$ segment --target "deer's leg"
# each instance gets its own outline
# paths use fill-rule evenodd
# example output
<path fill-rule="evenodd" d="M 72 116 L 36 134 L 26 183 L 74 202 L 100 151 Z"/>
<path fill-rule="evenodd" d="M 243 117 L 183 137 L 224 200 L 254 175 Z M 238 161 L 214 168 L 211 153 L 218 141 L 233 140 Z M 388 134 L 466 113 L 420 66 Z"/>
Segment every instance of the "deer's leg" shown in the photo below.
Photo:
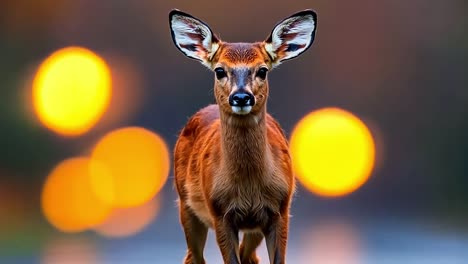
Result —
<path fill-rule="evenodd" d="M 260 263 L 256 255 L 256 249 L 260 244 L 263 238 L 264 237 L 262 233 L 258 232 L 251 232 L 253 233 L 248 232 L 250 233 L 245 233 L 240 247 L 240 254 L 241 264 L 256 264 Z"/>
<path fill-rule="evenodd" d="M 207 237 L 207 233 L 208 229 L 206 225 L 200 221 L 187 205 L 181 203 L 180 208 L 180 217 L 181 223 L 183 227 L 186 239 L 188 249 L 187 254 L 184 260 L 184 264 L 205 264 L 203 252 Z"/>
<path fill-rule="evenodd" d="M 219 247 L 225 264 L 240 264 L 239 251 L 239 243 L 238 230 L 234 227 L 230 221 L 225 219 L 222 217 L 215 222 L 215 230 L 217 242 Z"/>
<path fill-rule="evenodd" d="M 288 214 L 284 214 L 279 216 L 273 221 L 271 225 L 264 230 L 264 232 L 267 248 L 268 253 L 271 264 L 284 264 L 285 262 L 286 250 L 288 234 L 288 225 L 289 219 Z"/>

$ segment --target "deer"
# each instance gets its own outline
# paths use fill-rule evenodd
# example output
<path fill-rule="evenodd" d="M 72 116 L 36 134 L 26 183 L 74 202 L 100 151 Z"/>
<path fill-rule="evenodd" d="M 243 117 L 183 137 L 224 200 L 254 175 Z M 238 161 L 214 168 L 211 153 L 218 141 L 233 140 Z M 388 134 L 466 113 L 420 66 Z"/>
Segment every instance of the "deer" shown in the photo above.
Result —
<path fill-rule="evenodd" d="M 214 72 L 214 95 L 216 103 L 201 109 L 190 118 L 179 134 L 174 149 L 174 164 L 175 186 L 178 196 L 179 217 L 185 236 L 187 247 L 184 264 L 205 264 L 204 249 L 209 228 L 214 231 L 224 264 L 256 264 L 260 262 L 256 254 L 257 247 L 265 240 L 270 264 L 285 264 L 291 202 L 295 192 L 295 183 L 288 143 L 281 125 L 265 110 L 269 93 L 268 73 L 284 61 L 297 57 L 309 48 L 314 40 L 317 24 L 317 14 L 312 10 L 300 11 L 284 19 L 275 26 L 265 41 L 252 43 L 237 43 L 225 42 L 216 36 L 204 21 L 174 8 L 169 14 L 169 21 L 173 43 L 187 57 L 197 60 Z M 244 235 L 239 246 L 239 232 Z"/>

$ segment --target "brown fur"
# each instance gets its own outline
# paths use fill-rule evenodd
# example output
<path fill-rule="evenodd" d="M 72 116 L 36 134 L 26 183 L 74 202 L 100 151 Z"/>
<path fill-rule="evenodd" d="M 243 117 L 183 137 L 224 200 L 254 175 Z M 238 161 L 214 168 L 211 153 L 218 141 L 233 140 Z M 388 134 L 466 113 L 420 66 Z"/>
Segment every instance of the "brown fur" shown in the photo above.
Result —
<path fill-rule="evenodd" d="M 232 43 L 234 44 L 230 44 L 224 45 L 224 51 L 221 56 L 231 63 L 235 64 L 238 63 L 253 63 L 257 58 L 258 60 L 258 52 L 261 48 L 258 46 L 253 46 L 252 48 L 252 44 L 248 43 Z"/>
<path fill-rule="evenodd" d="M 175 147 L 174 157 L 176 185 L 180 198 L 180 215 L 188 246 L 188 252 L 184 263 L 204 263 L 203 252 L 208 227 L 214 228 L 225 263 L 258 263 L 255 250 L 265 235 L 271 263 L 284 263 L 288 230 L 289 210 L 292 196 L 295 187 L 287 141 L 283 132 L 279 125 L 266 111 L 266 102 L 268 95 L 268 82 L 256 79 L 254 73 L 262 65 L 270 66 L 270 60 L 261 43 L 245 44 L 220 43 L 220 47 L 212 61 L 213 66 L 222 65 L 227 68 L 247 67 L 251 73 L 246 87 L 255 95 L 256 102 L 250 114 L 243 116 L 233 114 L 227 99 L 231 93 L 237 89 L 232 82 L 216 81 L 215 96 L 218 104 L 205 107 L 191 118 L 181 132 Z M 239 248 L 238 231 L 245 231 L 244 240 Z"/>
<path fill-rule="evenodd" d="M 233 67 L 244 64 L 247 65 L 253 65 L 261 63 L 265 63 L 270 64 L 270 60 L 266 52 L 263 48 L 263 43 L 234 43 L 220 42 L 220 47 L 213 59 L 213 63 L 218 62 L 224 63 L 230 67 Z"/>

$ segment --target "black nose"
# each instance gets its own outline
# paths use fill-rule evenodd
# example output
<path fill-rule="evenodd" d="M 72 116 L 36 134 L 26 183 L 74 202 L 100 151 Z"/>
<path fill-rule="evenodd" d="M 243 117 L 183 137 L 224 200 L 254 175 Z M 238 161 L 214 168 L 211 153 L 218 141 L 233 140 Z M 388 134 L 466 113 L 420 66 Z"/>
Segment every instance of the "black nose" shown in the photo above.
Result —
<path fill-rule="evenodd" d="M 236 92 L 229 97 L 229 104 L 232 106 L 237 106 L 241 107 L 248 106 L 253 106 L 255 102 L 254 96 L 252 94 L 245 92 Z"/>

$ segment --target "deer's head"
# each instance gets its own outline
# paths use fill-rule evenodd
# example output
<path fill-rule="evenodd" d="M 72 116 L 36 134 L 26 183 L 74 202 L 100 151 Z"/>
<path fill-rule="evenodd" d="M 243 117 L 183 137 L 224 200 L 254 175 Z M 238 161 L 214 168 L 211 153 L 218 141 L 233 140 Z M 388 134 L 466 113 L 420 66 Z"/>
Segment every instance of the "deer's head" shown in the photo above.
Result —
<path fill-rule="evenodd" d="M 212 31 L 208 25 L 194 17 L 178 10 L 172 10 L 169 15 L 170 25 L 173 40 L 177 48 L 188 57 L 199 61 L 215 72 L 215 97 L 221 111 L 234 115 L 246 115 L 258 113 L 265 105 L 268 95 L 268 72 L 284 61 L 298 56 L 310 47 L 314 39 L 317 23 L 317 18 L 315 12 L 311 10 L 304 10 L 286 18 L 276 25 L 265 41 L 253 43 L 230 43 L 221 41 Z"/>

